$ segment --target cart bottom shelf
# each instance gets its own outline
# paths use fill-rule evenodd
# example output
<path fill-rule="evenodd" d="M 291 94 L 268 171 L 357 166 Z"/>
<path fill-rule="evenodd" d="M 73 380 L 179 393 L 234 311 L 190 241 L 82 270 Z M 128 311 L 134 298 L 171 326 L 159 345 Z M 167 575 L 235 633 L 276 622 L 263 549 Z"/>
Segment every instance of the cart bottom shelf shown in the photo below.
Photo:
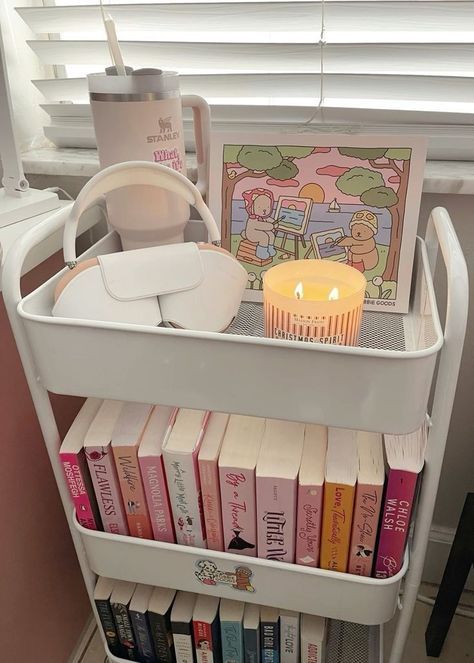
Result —
<path fill-rule="evenodd" d="M 382 626 L 368 626 L 336 620 L 330 620 L 325 663 L 382 663 Z M 111 654 L 106 647 L 106 653 L 109 661 L 115 663 L 126 663 L 127 659 L 119 658 Z"/>

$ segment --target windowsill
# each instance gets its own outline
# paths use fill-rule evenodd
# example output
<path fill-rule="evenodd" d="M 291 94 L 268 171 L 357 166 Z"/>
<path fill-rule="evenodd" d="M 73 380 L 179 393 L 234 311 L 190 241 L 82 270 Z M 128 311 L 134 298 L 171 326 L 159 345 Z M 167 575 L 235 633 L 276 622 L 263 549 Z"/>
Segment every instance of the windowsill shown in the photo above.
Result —
<path fill-rule="evenodd" d="M 23 165 L 26 174 L 57 176 L 77 176 L 89 178 L 99 171 L 99 165 L 97 151 L 93 149 L 55 148 L 45 148 L 27 151 L 22 155 Z M 423 193 L 466 194 L 474 194 L 474 162 L 440 161 L 428 161 L 426 165 L 423 189 Z M 196 179 L 196 165 L 195 154 L 187 155 L 188 175 L 194 182 Z"/>

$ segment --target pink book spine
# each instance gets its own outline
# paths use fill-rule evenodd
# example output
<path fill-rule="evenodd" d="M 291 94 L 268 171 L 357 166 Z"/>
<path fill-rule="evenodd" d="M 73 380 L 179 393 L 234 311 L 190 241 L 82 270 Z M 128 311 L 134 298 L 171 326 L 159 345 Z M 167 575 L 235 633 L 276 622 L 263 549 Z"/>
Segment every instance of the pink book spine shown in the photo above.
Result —
<path fill-rule="evenodd" d="M 148 507 L 149 514 L 155 540 L 171 543 L 176 541 L 173 524 L 173 520 L 167 486 L 162 457 L 161 456 L 152 456 L 140 457 L 139 460 L 144 489 Z"/>
<path fill-rule="evenodd" d="M 348 572 L 354 574 L 362 576 L 371 576 L 374 560 L 378 527 L 382 503 L 383 485 L 357 484 L 349 555 Z"/>
<path fill-rule="evenodd" d="M 289 479 L 262 477 L 256 477 L 257 508 L 258 556 L 266 559 L 283 561 L 294 563 L 295 559 L 295 537 L 297 486 L 296 479 Z"/>
<path fill-rule="evenodd" d="M 223 531 L 224 535 L 224 550 L 236 554 L 256 557 L 257 553 L 256 508 L 255 475 L 255 470 L 244 470 L 240 468 L 220 467 L 219 472 L 221 495 Z"/>
<path fill-rule="evenodd" d="M 103 524 L 104 531 L 115 534 L 128 535 L 129 533 L 127 522 L 122 502 L 120 489 L 111 446 L 104 447 L 87 447 L 86 453 L 88 465 L 94 488 Z"/>
<path fill-rule="evenodd" d="M 418 474 L 402 470 L 390 470 L 387 488 L 382 513 L 380 533 L 375 566 L 375 577 L 384 578 L 393 576 L 401 569 L 405 547 L 408 535 L 411 515 Z"/>
<path fill-rule="evenodd" d="M 298 487 L 297 514 L 296 537 L 296 551 L 295 560 L 297 564 L 313 567 L 317 567 L 319 562 L 321 539 L 322 511 L 323 503 L 323 486 L 319 485 L 300 485 Z"/>
<path fill-rule="evenodd" d="M 222 512 L 218 468 L 217 459 L 213 460 L 199 460 L 199 466 L 204 516 L 207 538 L 208 549 L 218 551 L 224 551 L 224 541 L 222 521 Z"/>
<path fill-rule="evenodd" d="M 87 486 L 90 481 L 82 449 L 78 454 L 72 453 L 60 453 L 60 458 L 62 463 L 65 476 L 74 507 L 75 507 L 77 520 L 84 528 L 95 530 L 101 529 L 94 497 L 91 490 Z"/>
<path fill-rule="evenodd" d="M 136 446 L 118 446 L 112 448 L 115 461 L 118 478 L 130 534 L 132 536 L 143 539 L 153 539 L 153 532 L 148 512 L 144 490 L 141 478 L 138 457 L 138 450 Z"/>
<path fill-rule="evenodd" d="M 197 460 L 199 444 L 192 454 L 182 454 L 165 451 L 164 458 L 167 481 L 176 535 L 176 540 L 178 544 L 203 548 L 207 548 L 206 539 L 206 534 L 203 515 L 201 490 Z"/>

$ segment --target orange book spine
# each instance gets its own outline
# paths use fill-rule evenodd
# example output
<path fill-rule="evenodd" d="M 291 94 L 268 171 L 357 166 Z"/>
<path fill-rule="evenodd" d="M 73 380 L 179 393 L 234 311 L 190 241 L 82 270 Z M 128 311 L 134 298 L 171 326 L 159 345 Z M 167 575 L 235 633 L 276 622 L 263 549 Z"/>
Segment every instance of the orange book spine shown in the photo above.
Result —
<path fill-rule="evenodd" d="M 354 501 L 355 491 L 355 486 L 333 483 L 325 483 L 324 494 L 324 502 L 321 547 L 320 566 L 324 569 L 342 572 L 347 571 Z"/>
<path fill-rule="evenodd" d="M 130 533 L 129 535 L 144 539 L 154 539 L 140 472 L 136 446 L 119 446 L 113 448 L 115 462 L 126 515 Z"/>

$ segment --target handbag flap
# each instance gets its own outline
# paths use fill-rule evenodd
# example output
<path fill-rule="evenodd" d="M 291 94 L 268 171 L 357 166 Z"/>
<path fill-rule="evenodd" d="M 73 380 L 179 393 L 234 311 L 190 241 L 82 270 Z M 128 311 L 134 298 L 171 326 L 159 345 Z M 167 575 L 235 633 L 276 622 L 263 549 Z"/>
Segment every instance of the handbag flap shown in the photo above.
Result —
<path fill-rule="evenodd" d="M 200 252 L 196 243 L 181 243 L 133 250 L 103 255 L 98 257 L 104 281 L 105 286 L 110 295 L 118 300 L 127 301 L 176 292 L 189 290 L 198 286 L 202 281 L 204 274 Z"/>

